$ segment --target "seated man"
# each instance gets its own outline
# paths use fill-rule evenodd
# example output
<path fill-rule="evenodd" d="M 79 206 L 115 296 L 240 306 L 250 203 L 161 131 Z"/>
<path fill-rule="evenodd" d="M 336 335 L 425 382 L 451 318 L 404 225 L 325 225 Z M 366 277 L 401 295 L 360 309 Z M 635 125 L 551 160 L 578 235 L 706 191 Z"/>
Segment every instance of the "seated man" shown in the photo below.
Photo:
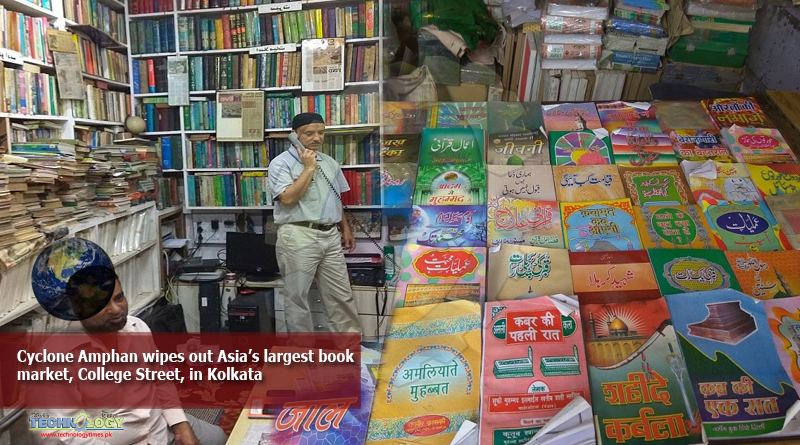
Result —
<path fill-rule="evenodd" d="M 113 431 L 112 438 L 91 438 L 65 437 L 45 440 L 44 444 L 55 443 L 100 445 L 112 444 L 139 445 L 224 445 L 228 438 L 221 428 L 185 414 L 182 409 L 117 409 L 89 410 L 73 409 L 67 410 L 46 409 L 30 411 L 45 411 L 51 417 L 75 417 L 84 412 L 93 418 L 110 416 L 124 418 L 123 431 Z M 108 271 L 115 283 L 112 296 L 107 305 L 96 315 L 71 324 L 70 330 L 81 330 L 91 333 L 150 333 L 148 326 L 141 320 L 128 314 L 128 304 L 117 275 Z M 166 397 L 177 399 L 177 393 L 172 383 L 160 381 L 133 380 L 121 383 L 104 396 L 117 397 L 116 391 L 124 392 L 126 397 L 135 397 L 140 401 L 139 406 L 158 406 L 157 400 L 162 400 Z M 74 350 L 61 352 L 72 352 L 76 357 L 81 349 L 109 352 L 112 348 L 119 352 L 129 350 L 123 342 L 118 342 L 115 335 L 109 341 L 76 344 Z M 69 394 L 61 393 L 56 395 L 50 390 L 49 397 L 56 396 L 71 400 L 82 399 L 88 395 L 80 389 L 80 380 L 70 386 Z M 48 393 L 47 385 L 38 385 L 33 390 L 39 392 L 44 396 Z M 70 297 L 75 306 L 75 297 Z M 64 391 L 62 386 L 57 391 Z"/>

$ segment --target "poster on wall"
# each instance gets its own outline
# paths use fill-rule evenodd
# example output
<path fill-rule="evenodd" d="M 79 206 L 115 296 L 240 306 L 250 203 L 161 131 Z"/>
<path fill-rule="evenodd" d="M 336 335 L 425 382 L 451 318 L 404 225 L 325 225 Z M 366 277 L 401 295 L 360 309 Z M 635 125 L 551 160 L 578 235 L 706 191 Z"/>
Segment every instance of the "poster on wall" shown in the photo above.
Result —
<path fill-rule="evenodd" d="M 60 99 L 85 100 L 85 92 L 80 63 L 72 33 L 65 31 L 51 29 L 47 31 L 48 44 L 53 55 L 53 59 L 56 69 L 56 78 L 58 82 L 58 94 Z"/>
<path fill-rule="evenodd" d="M 217 121 L 216 140 L 221 141 L 264 141 L 264 91 L 253 91 L 239 90 L 237 91 L 223 91 L 217 92 Z"/>
<path fill-rule="evenodd" d="M 302 41 L 302 92 L 340 91 L 344 89 L 344 62 L 345 38 L 325 38 L 323 39 L 307 39 Z"/>

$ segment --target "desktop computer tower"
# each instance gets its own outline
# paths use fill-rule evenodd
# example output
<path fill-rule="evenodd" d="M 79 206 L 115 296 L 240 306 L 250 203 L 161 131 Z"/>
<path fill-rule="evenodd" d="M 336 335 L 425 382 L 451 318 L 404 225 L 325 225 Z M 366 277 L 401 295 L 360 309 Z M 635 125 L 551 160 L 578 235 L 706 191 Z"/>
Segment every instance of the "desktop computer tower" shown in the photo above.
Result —
<path fill-rule="evenodd" d="M 274 296 L 272 288 L 267 290 L 240 290 L 237 296 L 228 306 L 228 324 L 230 332 L 261 332 L 263 333 L 274 332 Z"/>
<path fill-rule="evenodd" d="M 217 280 L 212 282 L 199 282 L 198 300 L 200 324 L 200 332 L 221 332 L 220 312 L 221 308 L 220 301 L 220 285 Z"/>

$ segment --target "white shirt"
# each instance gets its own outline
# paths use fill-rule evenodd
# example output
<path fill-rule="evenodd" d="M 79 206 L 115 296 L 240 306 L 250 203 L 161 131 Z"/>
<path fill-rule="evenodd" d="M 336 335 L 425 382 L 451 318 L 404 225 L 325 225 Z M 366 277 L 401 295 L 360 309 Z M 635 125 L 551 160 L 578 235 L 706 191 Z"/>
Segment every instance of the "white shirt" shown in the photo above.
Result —
<path fill-rule="evenodd" d="M 92 438 L 64 437 L 53 439 L 54 443 L 89 445 L 163 445 L 168 443 L 168 427 L 187 420 L 182 409 L 43 409 L 29 409 L 29 414 L 33 412 L 46 413 L 51 417 L 62 417 L 73 418 L 84 412 L 92 418 L 102 417 L 103 413 L 110 416 L 123 418 L 122 431 L 114 431 L 111 438 Z M 110 381 L 114 392 L 124 391 L 126 400 L 137 396 L 140 400 L 153 401 L 162 394 L 178 397 L 175 387 L 168 382 L 130 380 L 119 384 Z M 81 399 L 80 382 L 76 373 L 80 367 L 93 368 L 85 363 L 77 363 L 73 361 L 70 373 L 73 378 L 73 383 L 70 387 L 71 394 L 64 394 L 62 387 L 58 390 L 64 398 Z M 133 333 L 151 333 L 149 327 L 141 320 L 133 316 L 128 316 L 126 325 L 118 332 Z M 37 386 L 36 390 L 44 395 L 48 393 L 46 382 L 36 382 Z M 69 331 L 83 330 L 82 325 L 78 322 L 72 322 Z M 101 343 L 92 341 L 92 346 L 107 352 L 111 352 Z M 121 342 L 117 347 L 117 352 L 124 352 L 131 346 Z M 33 434 L 48 433 L 48 431 L 34 431 Z M 76 348 L 87 343 L 75 344 Z M 45 444 L 51 441 L 48 439 L 43 439 Z M 159 404 L 153 402 L 154 407 Z"/>

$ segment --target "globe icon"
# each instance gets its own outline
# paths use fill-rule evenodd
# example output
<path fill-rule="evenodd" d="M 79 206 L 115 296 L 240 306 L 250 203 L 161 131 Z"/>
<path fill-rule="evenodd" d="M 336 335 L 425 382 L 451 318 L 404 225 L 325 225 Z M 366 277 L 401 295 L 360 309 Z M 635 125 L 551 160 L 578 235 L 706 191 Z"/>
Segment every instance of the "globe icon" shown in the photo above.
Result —
<path fill-rule="evenodd" d="M 103 309 L 112 296 L 115 282 L 114 278 L 113 264 L 108 254 L 97 244 L 81 238 L 67 238 L 55 242 L 42 251 L 35 261 L 31 275 L 33 292 L 41 306 L 52 315 L 61 319 L 71 321 L 89 318 Z"/>

